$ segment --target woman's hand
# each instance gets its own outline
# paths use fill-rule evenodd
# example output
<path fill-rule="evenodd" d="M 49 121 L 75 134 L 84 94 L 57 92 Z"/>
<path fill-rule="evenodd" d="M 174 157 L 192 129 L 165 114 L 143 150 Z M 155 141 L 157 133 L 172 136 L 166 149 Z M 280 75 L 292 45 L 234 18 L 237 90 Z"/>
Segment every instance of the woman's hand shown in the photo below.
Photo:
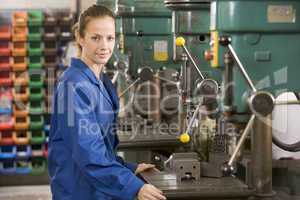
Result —
<path fill-rule="evenodd" d="M 156 169 L 158 171 L 155 167 L 156 166 L 152 164 L 148 164 L 142 163 L 140 164 L 138 164 L 138 166 L 135 172 L 135 174 L 138 174 L 142 172 L 146 171 L 150 169 Z"/>
<path fill-rule="evenodd" d="M 139 191 L 137 196 L 138 200 L 166 200 L 166 199 L 165 195 L 164 197 L 162 191 L 158 189 L 152 185 L 148 184 L 145 184 Z"/>

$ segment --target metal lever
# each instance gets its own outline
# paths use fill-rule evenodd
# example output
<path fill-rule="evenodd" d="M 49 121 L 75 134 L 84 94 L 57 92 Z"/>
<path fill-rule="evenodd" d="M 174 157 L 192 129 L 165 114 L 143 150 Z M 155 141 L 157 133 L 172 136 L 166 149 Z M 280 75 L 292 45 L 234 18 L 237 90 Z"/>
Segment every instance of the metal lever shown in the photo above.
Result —
<path fill-rule="evenodd" d="M 119 98 L 123 96 L 127 91 L 140 81 L 148 81 L 152 80 L 153 76 L 154 78 L 153 71 L 150 67 L 144 67 L 139 69 L 138 70 L 138 75 L 139 77 L 130 85 L 119 95 Z"/>
<path fill-rule="evenodd" d="M 119 93 L 119 98 L 123 96 L 128 90 L 138 83 L 139 80 L 140 82 L 140 78 L 137 79 L 130 85 L 122 92 L 121 93 L 120 95 Z"/>
<path fill-rule="evenodd" d="M 222 170 L 225 176 L 226 175 L 232 174 L 233 170 L 234 170 L 232 165 L 235 160 L 236 160 L 237 156 L 237 154 L 240 150 L 248 134 L 250 129 L 254 123 L 255 117 L 258 113 L 265 117 L 272 112 L 272 111 L 274 107 L 274 99 L 271 93 L 265 92 L 262 91 L 258 92 L 249 76 L 244 67 L 230 43 L 231 42 L 230 38 L 225 37 L 221 37 L 219 41 L 223 46 L 228 46 L 230 52 L 233 56 L 238 65 L 238 67 L 240 70 L 243 76 L 246 80 L 253 92 L 253 93 L 249 99 L 249 105 L 256 113 L 251 115 L 251 117 L 233 153 L 231 156 L 229 161 L 223 165 Z"/>
<path fill-rule="evenodd" d="M 189 59 L 190 60 L 197 71 L 199 75 L 202 79 L 205 79 L 203 75 L 200 70 L 195 61 L 189 52 L 185 45 L 185 39 L 183 37 L 179 37 L 177 38 L 176 39 L 176 46 L 182 46 Z"/>
<path fill-rule="evenodd" d="M 117 70 L 112 79 L 112 83 L 115 84 L 120 74 L 120 71 Z"/>
<path fill-rule="evenodd" d="M 237 156 L 237 155 L 245 141 L 246 138 L 253 124 L 255 117 L 255 116 L 256 115 L 252 114 L 250 119 L 247 124 L 246 128 L 245 128 L 243 133 L 235 149 L 228 162 L 223 165 L 222 170 L 225 175 L 231 175 L 234 169 L 232 165 L 235 160 L 236 160 Z"/>
<path fill-rule="evenodd" d="M 243 76 L 244 77 L 251 88 L 253 92 L 256 92 L 257 90 L 254 85 L 252 81 L 249 76 L 244 67 L 230 43 L 231 41 L 231 39 L 227 37 L 221 37 L 219 40 L 220 44 L 222 44 L 224 46 L 228 46 L 229 49 L 231 54 L 232 54 L 234 58 L 237 63 L 240 70 Z"/>
<path fill-rule="evenodd" d="M 186 131 L 184 132 L 186 133 L 181 134 L 179 138 L 182 143 L 186 143 L 190 142 L 190 132 L 196 118 L 198 114 L 201 107 L 202 103 L 199 103 L 195 111 L 194 112 L 192 117 L 189 123 Z"/>
<path fill-rule="evenodd" d="M 199 103 L 191 119 L 189 124 L 188 125 L 186 132 L 187 133 L 189 134 L 196 118 L 198 114 L 201 107 L 202 103 Z"/>
<path fill-rule="evenodd" d="M 263 91 L 259 91 L 254 93 L 248 98 L 248 103 L 250 108 L 251 108 L 253 114 L 252 114 L 242 135 L 235 149 L 228 162 L 223 165 L 222 170 L 225 176 L 226 175 L 231 175 L 234 170 L 232 165 L 233 163 L 236 159 L 237 158 L 237 154 L 240 150 L 254 122 L 256 116 L 262 117 L 266 117 L 272 113 L 274 106 L 274 98 L 272 94 L 268 92 Z"/>
<path fill-rule="evenodd" d="M 228 44 L 228 47 L 231 53 L 238 64 L 239 69 L 241 70 L 242 74 L 248 83 L 251 88 L 253 92 L 256 92 L 257 90 L 254 85 L 248 74 L 243 66 L 241 62 L 236 54 L 236 53 L 232 46 L 230 45 L 232 44 Z"/>
<path fill-rule="evenodd" d="M 205 96 L 206 95 L 217 95 L 218 91 L 218 86 L 217 82 L 211 79 L 203 79 L 197 86 L 200 91 L 201 94 Z M 180 141 L 183 143 L 187 143 L 190 141 L 190 137 L 191 133 L 190 132 L 196 118 L 199 112 L 202 105 L 203 105 L 203 101 L 201 101 L 194 112 L 192 117 L 185 132 L 180 136 Z"/>
<path fill-rule="evenodd" d="M 154 75 L 154 78 L 157 78 L 168 83 L 172 84 L 177 86 L 178 84 L 178 82 L 173 81 L 157 75 Z"/>

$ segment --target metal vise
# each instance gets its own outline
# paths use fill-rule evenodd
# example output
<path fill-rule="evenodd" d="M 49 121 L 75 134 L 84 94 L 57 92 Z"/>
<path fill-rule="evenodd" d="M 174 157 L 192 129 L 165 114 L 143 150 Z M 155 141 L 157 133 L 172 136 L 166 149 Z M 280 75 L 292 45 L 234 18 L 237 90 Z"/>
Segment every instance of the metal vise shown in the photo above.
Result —
<path fill-rule="evenodd" d="M 169 159 L 165 162 L 165 167 L 166 169 L 175 173 L 177 178 L 177 182 L 180 182 L 184 180 L 194 180 L 199 181 L 200 179 L 200 162 L 197 154 L 193 152 L 189 152 L 191 153 L 175 153 L 171 155 Z"/>

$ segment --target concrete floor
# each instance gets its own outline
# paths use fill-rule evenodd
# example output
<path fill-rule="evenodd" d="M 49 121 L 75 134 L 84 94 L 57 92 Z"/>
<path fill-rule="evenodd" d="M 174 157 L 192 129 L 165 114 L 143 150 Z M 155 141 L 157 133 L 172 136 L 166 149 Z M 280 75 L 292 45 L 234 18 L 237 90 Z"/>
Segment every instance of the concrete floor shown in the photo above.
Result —
<path fill-rule="evenodd" d="M 43 185 L 45 186 L 24 186 L 4 187 L 0 187 L 0 200 L 21 200 L 19 199 L 26 200 L 51 200 L 51 198 L 50 187 L 47 185 Z"/>
<path fill-rule="evenodd" d="M 22 186 L 4 187 L 0 187 L 0 200 L 21 200 L 19 199 L 26 200 L 51 200 L 51 194 L 49 185 L 44 185 L 42 186 Z M 277 195 L 272 199 L 275 200 L 300 200 L 300 196 L 290 196 L 286 194 L 288 193 L 277 191 Z"/>

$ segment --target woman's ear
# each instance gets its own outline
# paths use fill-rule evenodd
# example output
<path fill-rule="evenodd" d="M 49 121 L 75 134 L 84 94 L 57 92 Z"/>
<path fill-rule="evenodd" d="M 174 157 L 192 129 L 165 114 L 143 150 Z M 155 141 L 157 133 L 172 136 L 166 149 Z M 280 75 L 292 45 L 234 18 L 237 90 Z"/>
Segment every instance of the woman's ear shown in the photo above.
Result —
<path fill-rule="evenodd" d="M 82 47 L 84 42 L 84 38 L 79 36 L 79 34 L 77 38 L 76 36 L 76 42 Z"/>

